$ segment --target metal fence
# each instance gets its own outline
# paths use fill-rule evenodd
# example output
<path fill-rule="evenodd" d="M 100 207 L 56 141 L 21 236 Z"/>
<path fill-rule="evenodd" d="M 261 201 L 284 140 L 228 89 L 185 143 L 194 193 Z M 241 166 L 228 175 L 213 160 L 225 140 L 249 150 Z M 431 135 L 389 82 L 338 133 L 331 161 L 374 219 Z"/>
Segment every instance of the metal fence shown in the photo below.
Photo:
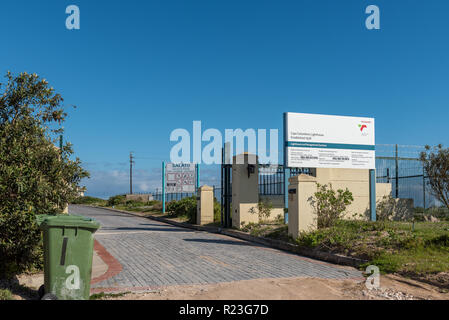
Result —
<path fill-rule="evenodd" d="M 395 198 L 406 198 L 413 199 L 415 207 L 421 207 L 428 208 L 434 206 L 440 206 L 441 204 L 431 193 L 427 178 L 424 173 L 423 166 L 419 159 L 420 152 L 425 150 L 423 146 L 393 145 L 376 145 L 376 182 L 381 183 L 391 183 L 392 187 L 392 196 Z M 259 165 L 258 189 L 260 195 L 284 195 L 284 169 L 282 165 Z M 302 173 L 307 174 L 313 174 L 313 169 L 309 168 L 291 168 L 287 169 L 287 176 L 294 176 Z M 197 195 L 194 193 L 166 193 L 166 201 L 179 200 L 183 198 Z M 217 201 L 221 203 L 221 186 L 213 186 L 214 190 L 214 195 Z M 162 201 L 162 192 L 159 190 L 152 193 L 155 200 Z"/>
<path fill-rule="evenodd" d="M 419 158 L 420 152 L 424 151 L 424 146 L 394 145 L 386 145 L 376 145 L 376 182 L 381 183 L 391 183 L 392 187 L 392 196 L 395 198 L 402 198 L 413 199 L 415 207 L 421 207 L 426 208 L 434 206 L 440 206 L 441 204 L 432 194 L 428 184 L 428 178 L 425 174 L 423 166 Z M 284 195 L 284 171 L 282 165 L 278 166 L 261 165 L 259 168 L 259 195 Z M 300 174 L 313 174 L 313 168 L 291 168 L 286 171 L 291 177 Z"/>
<path fill-rule="evenodd" d="M 282 195 L 285 193 L 284 182 L 284 169 L 283 165 L 259 165 L 259 169 L 258 186 L 260 195 Z M 313 174 L 313 169 L 309 168 L 288 168 L 287 171 L 287 175 L 293 176 L 301 174 Z"/>
<path fill-rule="evenodd" d="M 426 208 L 436 206 L 442 205 L 432 194 L 428 182 L 428 178 L 425 174 L 423 165 L 419 160 L 420 152 L 424 151 L 424 146 L 396 145 L 376 145 L 376 182 L 381 183 L 392 183 L 392 196 L 395 198 L 404 198 L 413 199 L 415 207 L 421 207 Z"/>
<path fill-rule="evenodd" d="M 259 172 L 258 181 L 259 195 L 280 195 L 284 194 L 284 173 L 283 166 L 265 165 L 259 165 Z"/>
<path fill-rule="evenodd" d="M 166 192 L 165 197 L 166 202 L 182 200 L 181 199 L 188 197 L 196 196 L 196 193 L 167 193 Z M 155 200 L 162 201 L 163 197 L 163 196 L 162 192 L 158 191 L 152 193 L 153 195 L 153 199 Z"/>

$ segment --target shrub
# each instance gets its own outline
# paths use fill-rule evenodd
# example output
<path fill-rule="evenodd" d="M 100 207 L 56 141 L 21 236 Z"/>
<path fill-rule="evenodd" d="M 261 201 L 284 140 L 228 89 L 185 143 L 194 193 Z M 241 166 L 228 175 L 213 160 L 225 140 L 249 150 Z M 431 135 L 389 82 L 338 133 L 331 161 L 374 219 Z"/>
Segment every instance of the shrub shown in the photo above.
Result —
<path fill-rule="evenodd" d="M 28 212 L 14 211 L 12 212 L 1 212 L 0 215 L 0 277 L 9 278 L 14 275 L 32 269 L 42 269 L 42 252 L 41 233 L 36 224 L 34 212 Z"/>
<path fill-rule="evenodd" d="M 166 208 L 167 214 L 178 217 L 183 216 L 187 216 L 189 222 L 194 223 L 196 219 L 197 203 L 196 196 L 192 196 L 190 197 L 186 197 L 180 200 L 176 201 L 172 201 L 167 204 Z"/>
<path fill-rule="evenodd" d="M 270 201 L 265 200 L 263 201 L 259 201 L 258 204 L 257 208 L 253 207 L 250 208 L 249 211 L 252 214 L 257 214 L 259 219 L 259 222 L 261 222 L 269 218 L 273 207 Z"/>
<path fill-rule="evenodd" d="M 420 159 L 423 165 L 425 172 L 428 177 L 428 184 L 433 195 L 449 209 L 449 148 L 444 148 L 441 144 L 435 147 L 425 146 L 425 151 L 421 152 Z"/>
<path fill-rule="evenodd" d="M 449 235 L 447 234 L 445 234 L 434 238 L 427 241 L 427 245 L 432 245 L 436 246 L 449 248 Z"/>
<path fill-rule="evenodd" d="M 214 222 L 220 222 L 221 220 L 221 205 L 214 197 Z"/>
<path fill-rule="evenodd" d="M 114 206 L 118 205 L 123 204 L 126 202 L 126 196 L 124 195 L 115 195 L 117 196 L 112 196 L 108 199 L 107 204 L 109 206 Z"/>
<path fill-rule="evenodd" d="M 332 189 L 332 184 L 326 185 L 321 185 L 317 183 L 317 192 L 314 193 L 314 196 L 309 199 L 309 202 L 312 206 L 317 216 L 317 228 L 325 228 L 333 226 L 342 216 L 346 209 L 346 207 L 352 203 L 353 199 L 352 193 L 346 188 L 345 190 L 339 189 L 336 191 Z"/>

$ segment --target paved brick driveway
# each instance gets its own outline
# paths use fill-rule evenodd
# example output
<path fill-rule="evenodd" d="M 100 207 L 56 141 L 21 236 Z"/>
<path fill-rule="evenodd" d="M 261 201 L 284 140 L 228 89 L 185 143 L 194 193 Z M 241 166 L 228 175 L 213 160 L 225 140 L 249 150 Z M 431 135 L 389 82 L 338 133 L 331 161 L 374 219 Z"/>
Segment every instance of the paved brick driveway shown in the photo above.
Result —
<path fill-rule="evenodd" d="M 103 281 L 93 284 L 91 288 L 102 289 L 115 289 L 140 290 L 172 285 L 217 283 L 262 278 L 314 277 L 340 279 L 361 277 L 361 273 L 355 269 L 336 266 L 318 261 L 225 236 L 182 228 L 154 221 L 149 219 L 137 217 L 108 210 L 77 206 L 70 206 L 69 212 L 95 218 L 101 223 L 101 229 L 96 233 L 95 238 L 122 266 L 121 272 Z"/>

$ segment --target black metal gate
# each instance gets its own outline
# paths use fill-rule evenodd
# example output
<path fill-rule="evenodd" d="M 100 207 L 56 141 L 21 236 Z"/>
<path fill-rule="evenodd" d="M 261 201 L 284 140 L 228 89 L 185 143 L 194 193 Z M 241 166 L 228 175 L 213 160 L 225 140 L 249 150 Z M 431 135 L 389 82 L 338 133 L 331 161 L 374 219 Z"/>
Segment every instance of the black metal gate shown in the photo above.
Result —
<path fill-rule="evenodd" d="M 222 148 L 222 153 L 221 176 L 221 226 L 229 229 L 232 225 L 231 211 L 232 193 L 232 163 L 225 163 L 230 161 L 227 161 L 225 154 L 225 148 Z"/>

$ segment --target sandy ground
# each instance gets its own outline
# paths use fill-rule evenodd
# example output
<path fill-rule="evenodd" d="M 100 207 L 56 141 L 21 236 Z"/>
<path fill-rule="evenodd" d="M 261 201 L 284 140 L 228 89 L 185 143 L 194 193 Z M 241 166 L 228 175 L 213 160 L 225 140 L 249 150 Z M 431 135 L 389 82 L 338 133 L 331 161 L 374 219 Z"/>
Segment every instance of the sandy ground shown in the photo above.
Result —
<path fill-rule="evenodd" d="M 239 300 L 243 299 L 254 300 L 375 300 L 449 300 L 449 294 L 447 289 L 442 289 L 432 285 L 412 280 L 396 275 L 381 276 L 380 289 L 367 289 L 364 282 L 359 280 L 337 280 L 310 278 L 257 279 L 234 282 L 204 285 L 169 286 L 150 291 L 135 293 L 129 293 L 119 296 L 106 295 L 104 299 L 117 300 L 215 300 Z M 21 290 L 14 292 L 14 299 L 37 299 L 37 290 L 43 282 L 43 274 L 25 275 L 17 277 Z"/>
<path fill-rule="evenodd" d="M 105 299 L 146 300 L 181 300 L 185 299 L 200 300 L 216 299 L 221 300 L 239 299 L 262 300 L 368 300 L 403 300 L 442 299 L 449 300 L 449 293 L 444 293 L 436 287 L 397 276 L 381 276 L 380 289 L 367 290 L 364 281 L 348 280 L 334 280 L 309 278 L 265 279 L 248 280 L 230 283 L 206 285 L 173 286 L 148 292 L 136 293 L 129 293 L 122 296 L 109 297 Z"/>

